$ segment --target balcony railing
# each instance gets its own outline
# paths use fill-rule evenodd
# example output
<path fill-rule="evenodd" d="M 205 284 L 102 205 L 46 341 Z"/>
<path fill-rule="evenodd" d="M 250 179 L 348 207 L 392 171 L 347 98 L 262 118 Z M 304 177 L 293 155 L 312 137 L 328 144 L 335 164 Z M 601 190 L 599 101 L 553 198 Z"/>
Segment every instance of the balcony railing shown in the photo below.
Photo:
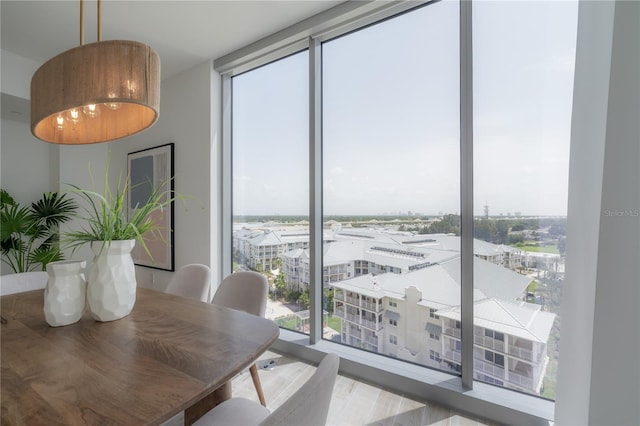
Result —
<path fill-rule="evenodd" d="M 474 371 L 482 372 L 483 373 L 488 374 L 499 379 L 504 380 L 505 378 L 505 368 L 485 361 L 481 359 L 475 358 L 474 361 Z"/>
<path fill-rule="evenodd" d="M 348 303 L 357 306 L 359 306 L 359 299 L 357 298 L 347 296 L 346 295 L 344 300 Z"/>
<path fill-rule="evenodd" d="M 509 345 L 509 355 L 525 360 L 535 362 L 539 362 L 542 354 L 540 352 L 539 355 L 534 361 L 533 350 L 526 349 L 511 345 Z"/>
<path fill-rule="evenodd" d="M 375 331 L 382 329 L 382 323 L 380 322 L 365 319 L 361 319 L 361 320 L 360 324 L 365 327 L 366 327 Z"/>
<path fill-rule="evenodd" d="M 356 315 L 347 313 L 342 309 L 338 309 L 334 311 L 334 316 L 341 318 L 354 323 L 359 323 L 359 321 L 360 317 Z"/>
<path fill-rule="evenodd" d="M 525 376 L 510 370 L 508 373 L 508 377 L 507 382 L 514 384 L 523 388 L 530 390 L 534 389 L 534 383 L 533 378 Z"/>
<path fill-rule="evenodd" d="M 355 323 L 360 324 L 360 318 L 359 316 L 354 314 L 346 313 L 345 318 L 347 320 Z"/>
<path fill-rule="evenodd" d="M 486 336 L 474 335 L 474 343 L 478 345 L 492 349 L 504 353 L 505 349 L 505 342 Z"/>
<path fill-rule="evenodd" d="M 359 347 L 362 343 L 361 339 L 358 338 L 354 336 L 351 336 L 348 342 L 349 345 L 353 346 L 357 346 Z"/>
<path fill-rule="evenodd" d="M 364 340 L 365 342 L 377 347 L 378 345 L 378 338 L 370 337 L 371 336 L 366 336 Z"/>
<path fill-rule="evenodd" d="M 536 363 L 539 363 L 542 357 L 542 351 L 538 351 L 535 355 L 532 350 L 523 348 L 509 344 L 508 347 L 508 354 L 505 350 L 506 346 L 504 342 L 493 338 L 478 334 L 474 334 L 474 344 L 494 350 L 498 352 L 504 353 L 516 358 Z M 451 328 L 446 328 L 445 333 L 456 337 L 460 337 L 460 330 Z"/>
<path fill-rule="evenodd" d="M 370 311 L 374 312 L 378 313 L 377 312 L 381 311 L 381 304 L 378 304 L 370 302 L 364 302 L 364 300 L 361 304 L 361 307 Z"/>
<path fill-rule="evenodd" d="M 533 378 L 516 372 L 510 369 L 506 375 L 505 372 L 505 368 L 492 364 L 481 359 L 475 358 L 474 361 L 474 371 L 480 372 L 491 375 L 491 376 L 527 390 L 534 390 L 534 382 Z"/>
<path fill-rule="evenodd" d="M 334 311 L 334 316 L 344 319 L 352 323 L 354 323 L 372 330 L 377 332 L 383 328 L 383 324 L 380 322 L 364 319 L 357 315 L 346 313 L 343 309 L 338 309 Z"/>
<path fill-rule="evenodd" d="M 453 361 L 457 363 L 461 363 L 461 352 L 449 350 L 448 350 L 446 351 L 445 351 L 442 357 L 445 360 Z"/>
<path fill-rule="evenodd" d="M 534 381 L 532 377 L 528 377 L 526 376 L 511 370 L 508 371 L 508 375 L 505 374 L 505 369 L 502 367 L 485 361 L 485 360 L 474 357 L 474 371 L 483 373 L 528 390 L 534 389 Z M 444 352 L 442 358 L 445 360 L 461 363 L 461 352 L 457 351 L 448 350 Z"/>
<path fill-rule="evenodd" d="M 462 337 L 461 336 L 461 329 L 456 328 L 446 327 L 444 330 L 444 334 L 448 335 L 458 338 Z"/>

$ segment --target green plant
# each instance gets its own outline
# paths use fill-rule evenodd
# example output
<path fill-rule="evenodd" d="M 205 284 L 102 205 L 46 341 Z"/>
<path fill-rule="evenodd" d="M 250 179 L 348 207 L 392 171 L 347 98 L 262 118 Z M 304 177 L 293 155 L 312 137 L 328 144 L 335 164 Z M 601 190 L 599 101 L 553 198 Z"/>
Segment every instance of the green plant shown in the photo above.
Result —
<path fill-rule="evenodd" d="M 104 187 L 102 195 L 95 191 L 81 188 L 77 185 L 69 184 L 72 192 L 77 194 L 86 202 L 81 206 L 85 214 L 79 217 L 86 223 L 81 229 L 64 233 L 63 238 L 66 247 L 76 249 L 83 244 L 98 241 L 108 244 L 112 241 L 135 239 L 143 248 L 149 257 L 152 257 L 145 241 L 150 235 L 162 239 L 162 234 L 157 231 L 161 228 L 153 221 L 152 214 L 169 206 L 175 197 L 169 186 L 170 180 L 164 182 L 153 189 L 145 205 L 141 206 L 136 206 L 131 217 L 127 218 L 127 208 L 126 197 L 131 188 L 129 176 L 124 179 L 120 177 L 114 193 L 109 186 L 109 162 L 107 162 L 104 179 Z"/>
<path fill-rule="evenodd" d="M 65 194 L 60 195 L 56 192 L 43 193 L 42 198 L 28 206 L 22 206 L 3 188 L 0 192 L 0 247 L 3 255 L 2 259 L 15 273 L 33 271 L 40 264 L 42 270 L 46 270 L 46 264 L 54 261 L 65 260 L 59 245 L 59 224 L 69 221 L 78 206 L 72 199 L 67 199 Z"/>

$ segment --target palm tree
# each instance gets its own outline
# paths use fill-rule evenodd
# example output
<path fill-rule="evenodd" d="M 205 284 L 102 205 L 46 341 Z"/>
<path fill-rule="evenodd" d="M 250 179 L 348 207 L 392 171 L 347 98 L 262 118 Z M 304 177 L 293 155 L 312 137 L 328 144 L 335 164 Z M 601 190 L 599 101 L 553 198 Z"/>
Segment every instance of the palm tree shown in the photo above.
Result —
<path fill-rule="evenodd" d="M 64 259 L 59 243 L 59 225 L 68 221 L 77 208 L 76 203 L 71 199 L 65 198 L 66 194 L 60 195 L 56 192 L 43 193 L 42 198 L 29 206 L 22 206 L 14 200 L 3 188 L 0 192 L 0 247 L 2 255 L 2 261 L 10 266 L 15 273 L 33 271 L 40 264 L 42 270 L 46 270 L 47 263 Z"/>

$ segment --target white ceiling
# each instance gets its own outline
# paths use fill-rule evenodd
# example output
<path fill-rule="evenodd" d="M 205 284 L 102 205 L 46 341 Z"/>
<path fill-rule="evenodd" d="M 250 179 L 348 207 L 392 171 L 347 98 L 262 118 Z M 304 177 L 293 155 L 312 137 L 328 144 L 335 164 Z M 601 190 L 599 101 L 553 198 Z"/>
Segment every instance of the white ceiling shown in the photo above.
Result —
<path fill-rule="evenodd" d="M 102 40 L 127 39 L 146 43 L 157 51 L 161 59 L 161 72 L 164 79 L 188 69 L 209 59 L 215 59 L 343 2 L 328 0 L 276 1 L 262 0 L 254 1 L 234 0 L 221 1 L 201 0 L 197 1 L 181 0 L 102 0 Z M 61 52 L 79 45 L 80 0 L 0 0 L 0 37 L 2 49 L 42 63 Z M 97 42 L 96 29 L 96 0 L 85 0 L 85 43 Z M 3 95 L 3 118 L 7 106 Z"/>
<path fill-rule="evenodd" d="M 124 39 L 139 41 L 151 45 L 161 57 L 163 78 L 174 75 L 206 60 L 219 57 L 341 3 L 341 1 L 320 0 L 288 1 L 187 1 L 139 0 L 135 1 L 103 0 L 102 5 L 103 40 Z M 1 48 L 42 63 L 55 55 L 79 45 L 79 0 L 15 1 L 1 0 Z M 96 0 L 85 0 L 86 43 L 96 42 Z"/>

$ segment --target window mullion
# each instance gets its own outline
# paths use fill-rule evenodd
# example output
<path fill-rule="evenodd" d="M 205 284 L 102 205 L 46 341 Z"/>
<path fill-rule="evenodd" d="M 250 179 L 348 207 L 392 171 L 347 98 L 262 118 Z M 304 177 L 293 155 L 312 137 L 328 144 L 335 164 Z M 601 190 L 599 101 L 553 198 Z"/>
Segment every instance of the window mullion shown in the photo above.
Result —
<path fill-rule="evenodd" d="M 310 343 L 314 344 L 322 339 L 323 318 L 322 313 L 323 276 L 322 257 L 323 232 L 322 223 L 322 139 L 321 68 L 321 43 L 317 40 L 310 37 L 309 42 L 309 173 L 310 197 L 309 201 L 310 225 L 309 233 L 310 237 L 309 249 L 310 257 Z"/>
<path fill-rule="evenodd" d="M 219 283 L 223 278 L 232 273 L 233 253 L 233 248 L 232 233 L 233 227 L 232 190 L 232 134 L 231 130 L 232 126 L 232 79 L 230 75 L 222 75 L 222 141 L 221 158 L 220 162 L 222 174 L 222 197 L 221 201 L 222 209 L 221 213 L 222 225 L 221 233 L 223 250 L 221 250 L 222 261 L 220 273 L 222 275 L 216 278 Z"/>
<path fill-rule="evenodd" d="M 473 337 L 473 285 L 474 272 L 473 265 L 474 260 L 473 233 L 473 98 L 472 50 L 472 1 L 460 1 L 460 8 L 460 144 L 461 214 L 461 314 L 462 370 L 462 386 L 469 389 L 473 389 Z"/>

